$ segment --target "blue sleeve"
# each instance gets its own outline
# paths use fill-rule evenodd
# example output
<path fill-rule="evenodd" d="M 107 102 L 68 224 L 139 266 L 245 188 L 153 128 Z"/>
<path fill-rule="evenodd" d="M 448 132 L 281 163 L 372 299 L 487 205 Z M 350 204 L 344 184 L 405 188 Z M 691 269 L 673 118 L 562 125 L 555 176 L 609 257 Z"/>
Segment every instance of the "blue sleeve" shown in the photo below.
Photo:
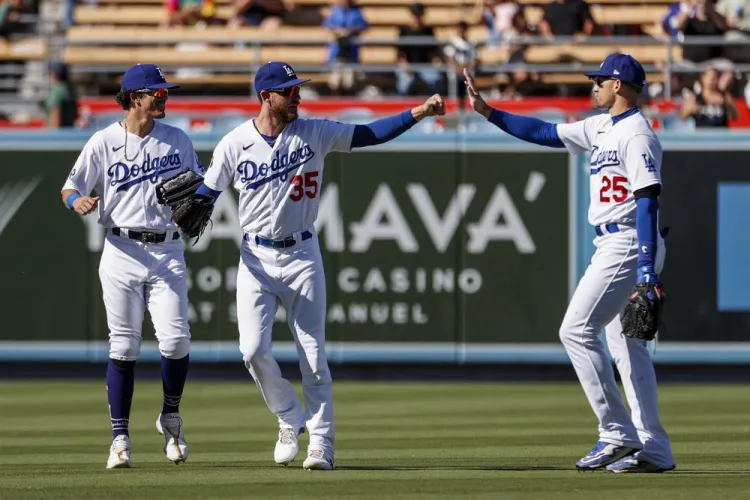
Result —
<path fill-rule="evenodd" d="M 197 195 L 201 195 L 210 197 L 214 202 L 221 193 L 221 191 L 213 190 L 209 188 L 203 183 L 196 192 Z"/>
<path fill-rule="evenodd" d="M 350 28 L 351 29 L 365 30 L 369 26 L 360 9 L 356 9 L 353 14 L 352 25 Z"/>
<path fill-rule="evenodd" d="M 515 137 L 522 140 L 544 146 L 559 148 L 566 147 L 559 137 L 556 128 L 556 124 L 543 121 L 535 118 L 512 114 L 497 109 L 493 109 L 489 118 L 489 121 L 502 130 Z"/>
<path fill-rule="evenodd" d="M 648 274 L 656 274 L 654 268 L 655 256 L 657 248 L 657 231 L 658 211 L 659 203 L 657 198 L 647 197 L 636 198 L 636 228 L 638 239 L 638 283 L 648 281 L 642 277 Z"/>
<path fill-rule="evenodd" d="M 326 28 L 334 29 L 342 27 L 341 9 L 335 6 L 331 11 L 328 18 L 324 20 L 323 25 Z"/>
<path fill-rule="evenodd" d="M 363 147 L 381 144 L 389 141 L 397 137 L 402 134 L 418 122 L 416 120 L 411 113 L 410 109 L 399 114 L 380 119 L 365 125 L 355 125 L 351 143 L 351 148 Z"/>

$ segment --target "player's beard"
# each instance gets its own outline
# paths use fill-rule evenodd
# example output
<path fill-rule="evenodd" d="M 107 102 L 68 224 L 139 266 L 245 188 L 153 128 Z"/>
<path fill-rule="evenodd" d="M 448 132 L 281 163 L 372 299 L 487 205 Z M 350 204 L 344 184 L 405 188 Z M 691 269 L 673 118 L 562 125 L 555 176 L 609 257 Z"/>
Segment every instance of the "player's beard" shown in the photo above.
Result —
<path fill-rule="evenodd" d="M 278 113 L 277 113 L 282 123 L 290 123 L 298 118 L 298 112 L 296 108 L 290 110 L 287 106 L 283 108 L 279 109 Z"/>
<path fill-rule="evenodd" d="M 151 108 L 151 114 L 154 119 L 163 119 L 166 115 L 166 100 L 158 101 L 160 100 L 153 100 Z"/>

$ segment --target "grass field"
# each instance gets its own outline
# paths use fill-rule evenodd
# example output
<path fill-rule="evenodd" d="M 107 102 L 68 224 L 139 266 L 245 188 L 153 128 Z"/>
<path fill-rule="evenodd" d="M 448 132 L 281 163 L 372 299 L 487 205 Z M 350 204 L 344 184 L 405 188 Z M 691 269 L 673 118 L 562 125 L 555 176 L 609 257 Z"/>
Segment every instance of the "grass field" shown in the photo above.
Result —
<path fill-rule="evenodd" d="M 104 469 L 111 437 L 103 382 L 0 382 L 0 500 L 60 498 L 70 499 L 297 498 L 377 498 L 620 499 L 750 499 L 750 389 L 744 386 L 670 385 L 661 387 L 662 415 L 673 441 L 678 471 L 653 475 L 623 475 L 575 472 L 573 464 L 596 443 L 596 424 L 579 387 L 573 384 L 417 383 L 335 383 L 338 471 L 309 473 L 300 468 L 307 440 L 303 434 L 301 455 L 288 469 L 275 465 L 272 459 L 277 427 L 251 380 L 245 382 L 191 382 L 187 388 L 182 409 L 191 456 L 186 464 L 175 467 L 161 454 L 161 439 L 153 425 L 161 405 L 160 383 L 138 381 L 131 420 L 134 469 L 108 471 Z"/>

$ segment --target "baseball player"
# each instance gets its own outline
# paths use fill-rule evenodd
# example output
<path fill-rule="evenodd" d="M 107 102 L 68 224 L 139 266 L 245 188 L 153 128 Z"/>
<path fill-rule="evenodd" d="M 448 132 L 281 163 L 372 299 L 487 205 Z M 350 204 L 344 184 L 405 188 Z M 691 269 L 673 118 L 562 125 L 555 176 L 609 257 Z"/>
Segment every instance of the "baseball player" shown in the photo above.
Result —
<path fill-rule="evenodd" d="M 299 450 L 298 435 L 306 428 L 310 435 L 308 452 L 302 467 L 309 470 L 330 470 L 334 468 L 334 439 L 335 435 L 331 377 L 325 351 L 326 290 L 322 260 L 314 224 L 317 216 L 323 177 L 324 159 L 329 152 L 381 144 L 398 136 L 425 117 L 445 114 L 443 99 L 436 94 L 414 109 L 364 125 L 354 125 L 319 119 L 298 119 L 300 85 L 308 81 L 297 77 L 291 65 L 281 62 L 268 62 L 257 71 L 254 84 L 261 107 L 258 117 L 242 124 L 224 136 L 216 148 L 204 182 L 196 194 L 215 198 L 232 183 L 239 194 L 239 218 L 244 234 L 237 280 L 237 314 L 241 351 L 245 365 L 254 379 L 271 411 L 277 416 L 280 428 L 274 454 L 276 463 L 286 465 L 294 460 Z M 302 406 L 293 386 L 283 377 L 272 353 L 272 327 L 279 302 L 283 305 L 297 346 L 306 408 Z"/>
<path fill-rule="evenodd" d="M 138 64 L 123 74 L 121 90 L 115 99 L 126 111 L 126 118 L 94 134 L 83 149 L 62 189 L 62 200 L 68 208 L 85 217 L 98 209 L 99 223 L 107 229 L 99 270 L 108 323 L 110 352 L 106 380 L 113 440 L 106 467 L 110 469 L 131 467 L 131 446 L 128 427 L 134 388 L 134 368 L 140 352 L 144 311 L 149 310 L 159 344 L 163 385 L 163 407 L 156 426 L 165 434 L 164 454 L 174 463 L 184 462 L 188 455 L 179 408 L 189 364 L 190 331 L 188 321 L 187 279 L 182 240 L 171 218 L 170 209 L 157 203 L 155 187 L 158 182 L 190 169 L 202 175 L 204 170 L 187 135 L 181 130 L 155 121 L 164 117 L 169 90 L 179 86 L 167 83 L 159 68 L 149 64 Z"/>
<path fill-rule="evenodd" d="M 615 53 L 606 58 L 598 71 L 587 75 L 593 82 L 593 93 L 597 106 L 609 111 L 571 124 L 552 124 L 533 118 L 514 115 L 489 107 L 479 94 L 468 71 L 464 71 L 472 108 L 506 132 L 523 140 L 545 146 L 566 148 L 573 153 L 591 152 L 589 223 L 594 226 L 596 251 L 572 298 L 559 331 L 560 337 L 599 423 L 599 441 L 593 449 L 575 464 L 581 470 L 606 469 L 615 472 L 662 472 L 674 468 L 670 441 L 659 419 L 655 372 L 646 344 L 623 335 L 619 316 L 627 305 L 630 291 L 635 284 L 658 282 L 665 255 L 663 240 L 657 230 L 658 201 L 661 190 L 660 170 L 663 150 L 649 123 L 636 106 L 637 97 L 646 83 L 645 73 L 641 65 L 630 55 Z M 607 343 L 621 376 L 631 413 L 627 409 L 618 390 L 610 362 L 598 335 L 605 328 Z"/>

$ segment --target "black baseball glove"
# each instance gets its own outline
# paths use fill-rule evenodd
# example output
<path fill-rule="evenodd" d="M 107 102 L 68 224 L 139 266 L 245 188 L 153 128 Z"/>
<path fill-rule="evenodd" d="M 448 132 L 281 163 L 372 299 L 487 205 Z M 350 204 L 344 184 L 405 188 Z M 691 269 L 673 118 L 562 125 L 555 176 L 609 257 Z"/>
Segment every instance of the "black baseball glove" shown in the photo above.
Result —
<path fill-rule="evenodd" d="M 160 204 L 170 206 L 173 214 L 173 219 L 184 235 L 192 238 L 202 235 L 210 220 L 214 207 L 213 201 L 210 197 L 194 194 L 203 182 L 203 178 L 194 172 L 187 171 L 172 178 L 163 181 L 156 186 L 157 199 Z"/>
<path fill-rule="evenodd" d="M 621 318 L 623 334 L 634 339 L 649 341 L 654 339 L 658 330 L 666 295 L 660 282 L 653 283 L 638 283 L 633 289 Z"/>

